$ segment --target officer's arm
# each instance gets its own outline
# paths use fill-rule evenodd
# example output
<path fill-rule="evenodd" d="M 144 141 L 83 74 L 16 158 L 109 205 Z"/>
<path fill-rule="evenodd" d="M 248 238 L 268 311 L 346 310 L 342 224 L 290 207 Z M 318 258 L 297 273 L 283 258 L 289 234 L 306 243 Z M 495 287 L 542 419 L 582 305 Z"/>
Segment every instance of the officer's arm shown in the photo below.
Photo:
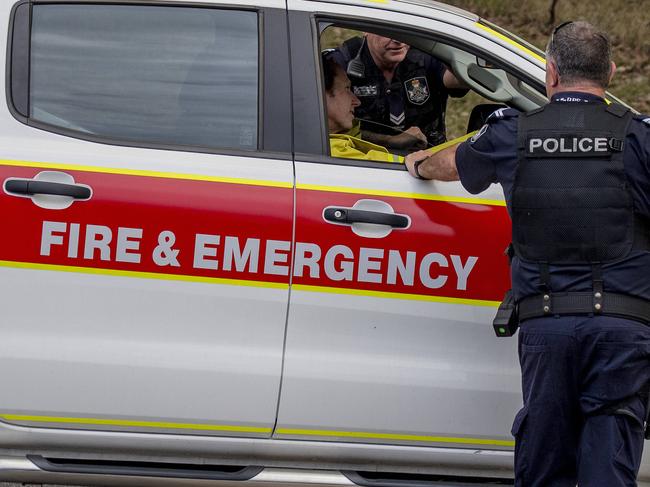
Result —
<path fill-rule="evenodd" d="M 455 74 L 447 67 L 443 75 L 443 83 L 445 87 L 449 90 L 468 90 L 470 87 L 461 80 L 457 78 Z"/>
<path fill-rule="evenodd" d="M 410 174 L 416 178 L 429 180 L 433 179 L 441 181 L 458 181 L 459 177 L 456 165 L 456 151 L 459 145 L 459 143 L 433 154 L 428 151 L 420 151 L 408 155 L 405 160 L 405 164 Z"/>
<path fill-rule="evenodd" d="M 424 148 L 427 147 L 428 142 L 426 137 L 418 127 L 409 127 L 408 129 L 399 134 L 391 135 L 383 134 L 362 130 L 362 138 L 375 144 L 390 148 L 399 149 Z"/>

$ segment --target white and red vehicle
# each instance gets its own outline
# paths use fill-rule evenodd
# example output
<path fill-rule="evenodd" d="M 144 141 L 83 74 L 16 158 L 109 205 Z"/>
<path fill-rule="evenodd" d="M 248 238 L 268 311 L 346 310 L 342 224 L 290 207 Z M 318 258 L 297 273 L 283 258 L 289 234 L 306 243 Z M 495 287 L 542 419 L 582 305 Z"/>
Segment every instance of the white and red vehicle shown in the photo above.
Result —
<path fill-rule="evenodd" d="M 457 183 L 424 182 L 409 177 L 402 165 L 330 157 L 322 92 L 320 57 L 322 31 L 334 27 L 381 33 L 435 55 L 484 98 L 526 111 L 544 103 L 544 58 L 530 46 L 470 13 L 432 2 L 408 0 L 69 1 L 4 1 L 0 13 L 7 27 L 5 104 L 0 107 L 0 211 L 4 232 L 0 245 L 0 299 L 2 311 L 0 350 L 0 480 L 99 485 L 355 485 L 394 486 L 511 485 L 513 440 L 509 428 L 521 401 L 515 339 L 496 339 L 490 322 L 509 283 L 506 249 L 510 225 L 501 190 L 497 185 L 474 197 Z M 639 480 L 650 483 L 650 461 L 646 455 Z"/>

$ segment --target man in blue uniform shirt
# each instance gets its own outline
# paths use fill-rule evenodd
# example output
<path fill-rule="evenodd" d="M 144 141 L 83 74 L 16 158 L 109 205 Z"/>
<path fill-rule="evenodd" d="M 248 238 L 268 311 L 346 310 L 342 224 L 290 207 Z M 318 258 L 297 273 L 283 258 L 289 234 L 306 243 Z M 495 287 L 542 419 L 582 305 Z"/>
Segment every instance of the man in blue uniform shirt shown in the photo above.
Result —
<path fill-rule="evenodd" d="M 446 141 L 445 115 L 448 96 L 459 97 L 465 95 L 468 90 L 444 64 L 430 55 L 413 48 L 397 40 L 366 32 L 363 38 L 357 37 L 350 39 L 330 54 L 346 71 L 352 83 L 353 92 L 362 102 L 355 112 L 360 121 L 363 139 L 392 149 L 404 150 L 415 149 L 438 145 Z"/>
<path fill-rule="evenodd" d="M 411 175 L 424 179 L 459 180 L 470 193 L 479 193 L 495 182 L 502 185 L 513 225 L 512 284 L 520 319 L 519 354 L 522 373 L 523 407 L 515 417 L 512 432 L 515 437 L 515 485 L 529 487 L 635 486 L 641 460 L 648 409 L 650 378 L 650 117 L 632 115 L 627 109 L 605 102 L 605 90 L 615 70 L 607 36 L 586 22 L 570 22 L 556 28 L 547 47 L 546 89 L 551 103 L 526 115 L 511 109 L 497 110 L 475 138 L 432 156 L 425 151 L 407 155 L 406 164 Z"/>

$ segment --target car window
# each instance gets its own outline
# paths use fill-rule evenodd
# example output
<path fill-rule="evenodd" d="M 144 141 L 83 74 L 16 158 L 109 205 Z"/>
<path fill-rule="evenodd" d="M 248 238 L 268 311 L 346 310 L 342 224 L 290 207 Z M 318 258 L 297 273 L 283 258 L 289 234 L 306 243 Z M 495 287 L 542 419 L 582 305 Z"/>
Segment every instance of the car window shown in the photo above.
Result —
<path fill-rule="evenodd" d="M 392 82 L 383 78 L 368 58 L 370 34 L 365 39 L 362 31 L 331 25 L 323 29 L 319 40 L 321 51 L 326 55 L 331 54 L 346 71 L 360 105 L 354 108 L 356 121 L 352 129 L 343 133 L 357 137 L 354 142 L 346 141 L 346 146 L 342 148 L 344 135 L 330 133 L 330 155 L 337 158 L 360 159 L 381 162 L 401 162 L 401 158 L 410 152 L 432 147 L 465 134 L 472 106 L 489 101 L 479 95 L 466 96 L 467 90 L 442 88 L 442 78 L 446 69 L 444 61 L 437 57 L 410 47 L 408 57 L 401 62 L 402 66 L 395 72 Z M 375 50 L 385 48 L 387 52 L 396 52 L 398 46 L 394 37 L 389 34 L 375 42 Z M 419 136 L 426 139 L 414 143 L 408 137 L 414 131 L 419 132 Z M 379 152 L 370 142 L 383 147 L 397 159 Z M 329 104 L 325 102 L 324 106 L 330 123 Z M 360 55 L 365 45 L 367 50 L 365 56 Z M 375 36 L 384 36 L 377 29 Z M 323 77 L 327 70 L 323 65 Z M 448 110 L 453 101 L 453 110 Z"/>
<path fill-rule="evenodd" d="M 258 21 L 256 12 L 200 8 L 124 5 L 43 4 L 33 6 L 31 40 L 29 114 L 30 120 L 77 132 L 83 137 L 98 137 L 155 144 L 197 146 L 213 148 L 256 149 L 258 141 Z"/>
<path fill-rule="evenodd" d="M 488 62 L 483 57 L 491 57 L 490 52 L 483 52 L 478 48 L 472 49 L 457 43 L 382 26 L 363 23 L 363 30 L 368 33 L 364 42 L 362 30 L 337 23 L 322 22 L 319 46 L 322 52 L 331 53 L 347 71 L 354 92 L 361 104 L 353 109 L 358 123 L 352 130 L 344 133 L 364 140 L 355 142 L 355 150 L 336 150 L 330 129 L 330 157 L 386 162 L 386 157 L 370 158 L 365 147 L 369 141 L 384 146 L 388 152 L 402 156 L 423 148 L 421 143 L 404 146 L 402 132 L 417 129 L 426 136 L 426 148 L 431 148 L 479 129 L 491 113 L 500 108 L 508 106 L 524 111 L 531 110 L 547 102 L 541 89 L 526 81 L 504 60 L 492 59 Z M 381 36 L 383 44 L 375 44 L 375 51 L 384 47 L 388 55 L 395 55 L 399 43 L 409 46 L 409 55 L 400 63 L 407 65 L 395 71 L 392 81 L 386 80 L 374 66 L 376 51 L 369 60 L 369 35 Z M 447 80 L 445 70 L 457 80 L 446 87 Z M 323 103 L 329 126 L 329 106 Z M 356 70 L 361 73 L 357 82 L 354 78 Z M 383 133 L 382 138 L 370 132 Z M 372 66 L 369 73 L 365 65 Z M 423 65 L 426 70 L 417 70 Z M 344 137 L 336 133 L 337 139 Z M 337 145 L 344 144 L 338 139 Z"/>

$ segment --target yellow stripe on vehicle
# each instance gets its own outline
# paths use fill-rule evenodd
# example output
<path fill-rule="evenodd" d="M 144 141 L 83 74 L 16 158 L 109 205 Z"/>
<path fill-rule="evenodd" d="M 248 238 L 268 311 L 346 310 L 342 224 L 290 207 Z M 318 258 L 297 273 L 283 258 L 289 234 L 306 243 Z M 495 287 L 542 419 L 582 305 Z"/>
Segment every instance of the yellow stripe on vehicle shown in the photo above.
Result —
<path fill-rule="evenodd" d="M 514 440 L 503 440 L 479 438 L 459 437 L 431 436 L 399 434 L 380 433 L 376 433 L 356 431 L 351 432 L 346 431 L 313 430 L 280 428 L 276 430 L 276 434 L 281 435 L 296 436 L 349 438 L 356 439 L 372 439 L 402 441 L 452 444 L 463 445 L 484 445 L 493 446 L 514 447 L 515 443 Z"/>
<path fill-rule="evenodd" d="M 127 169 L 53 163 L 7 160 L 0 160 L 0 165 L 19 167 L 30 167 L 42 169 L 80 171 L 96 173 L 172 179 L 213 182 L 283 188 L 292 189 L 292 183 L 286 182 L 268 181 L 203 175 Z M 376 196 L 386 196 L 413 199 L 496 206 L 504 206 L 506 201 L 476 198 L 447 196 L 415 193 L 392 191 L 375 190 L 363 188 L 352 188 L 306 184 L 298 184 L 296 188 L 306 190 L 356 194 L 364 194 Z"/>
<path fill-rule="evenodd" d="M 505 200 L 499 200 L 476 198 L 439 195 L 418 193 L 413 193 L 362 188 L 350 188 L 320 185 L 306 184 L 297 184 L 297 189 L 305 190 L 368 195 L 377 196 L 383 196 L 403 198 L 458 203 L 479 205 L 496 206 L 506 206 Z"/>
<path fill-rule="evenodd" d="M 289 284 L 263 281 L 244 280 L 173 274 L 131 271 L 88 267 L 45 264 L 25 262 L 4 261 L 0 261 L 0 266 L 14 268 L 51 271 L 115 276 L 120 277 L 128 277 L 146 279 L 151 279 L 192 282 L 214 284 L 268 288 L 286 290 L 289 288 Z"/>
<path fill-rule="evenodd" d="M 271 434 L 272 429 L 268 427 L 238 426 L 197 423 L 184 423 L 153 421 L 146 421 L 100 418 L 47 416 L 14 414 L 0 414 L 0 419 L 6 422 L 61 424 L 72 424 L 88 426 L 109 426 L 160 429 L 174 429 L 247 433 Z M 347 438 L 358 439 L 372 439 L 453 444 L 464 445 L 482 445 L 514 447 L 514 441 L 479 438 L 434 436 L 383 433 L 295 429 L 280 428 L 275 433 L 279 435 Z"/>
<path fill-rule="evenodd" d="M 289 182 L 268 181 L 240 178 L 235 178 L 184 173 L 179 173 L 143 170 L 139 170 L 116 168 L 108 168 L 93 166 L 53 163 L 9 160 L 0 160 L 0 165 L 22 167 L 30 167 L 55 170 L 61 170 L 82 171 L 95 173 L 149 177 L 184 180 L 215 182 L 235 184 L 272 187 L 287 188 L 291 189 L 294 185 Z"/>
<path fill-rule="evenodd" d="M 8 414 L 0 414 L 0 419 L 11 422 L 46 423 L 73 424 L 92 426 L 111 426 L 132 427 L 166 429 L 185 429 L 205 431 L 214 431 L 270 434 L 273 429 L 265 427 L 237 426 L 194 423 L 181 423 L 169 422 L 147 421 L 124 420 L 97 418 L 62 417 Z"/>
<path fill-rule="evenodd" d="M 201 283 L 266 288 L 285 290 L 289 289 L 289 284 L 262 281 L 244 280 L 173 274 L 130 271 L 87 267 L 46 264 L 25 262 L 5 261 L 0 260 L 0 267 L 5 267 L 22 269 L 102 275 L 147 279 L 152 279 Z M 437 296 L 390 292 L 385 292 L 334 287 L 297 284 L 293 284 L 291 288 L 301 291 L 351 295 L 392 299 L 401 299 L 489 307 L 497 307 L 501 303 L 496 301 L 469 299 Z"/>
<path fill-rule="evenodd" d="M 546 64 L 545 58 L 515 41 L 487 26 L 479 22 L 476 22 L 475 25 L 481 29 L 485 31 L 514 47 L 526 53 L 530 56 L 536 59 L 545 64 Z"/>
<path fill-rule="evenodd" d="M 333 287 L 293 284 L 291 289 L 299 291 L 340 294 L 393 299 L 400 299 L 422 301 L 462 305 L 489 307 L 499 307 L 500 301 L 482 300 L 437 296 L 414 294 L 390 292 L 384 292 L 368 290 L 353 289 Z"/>

